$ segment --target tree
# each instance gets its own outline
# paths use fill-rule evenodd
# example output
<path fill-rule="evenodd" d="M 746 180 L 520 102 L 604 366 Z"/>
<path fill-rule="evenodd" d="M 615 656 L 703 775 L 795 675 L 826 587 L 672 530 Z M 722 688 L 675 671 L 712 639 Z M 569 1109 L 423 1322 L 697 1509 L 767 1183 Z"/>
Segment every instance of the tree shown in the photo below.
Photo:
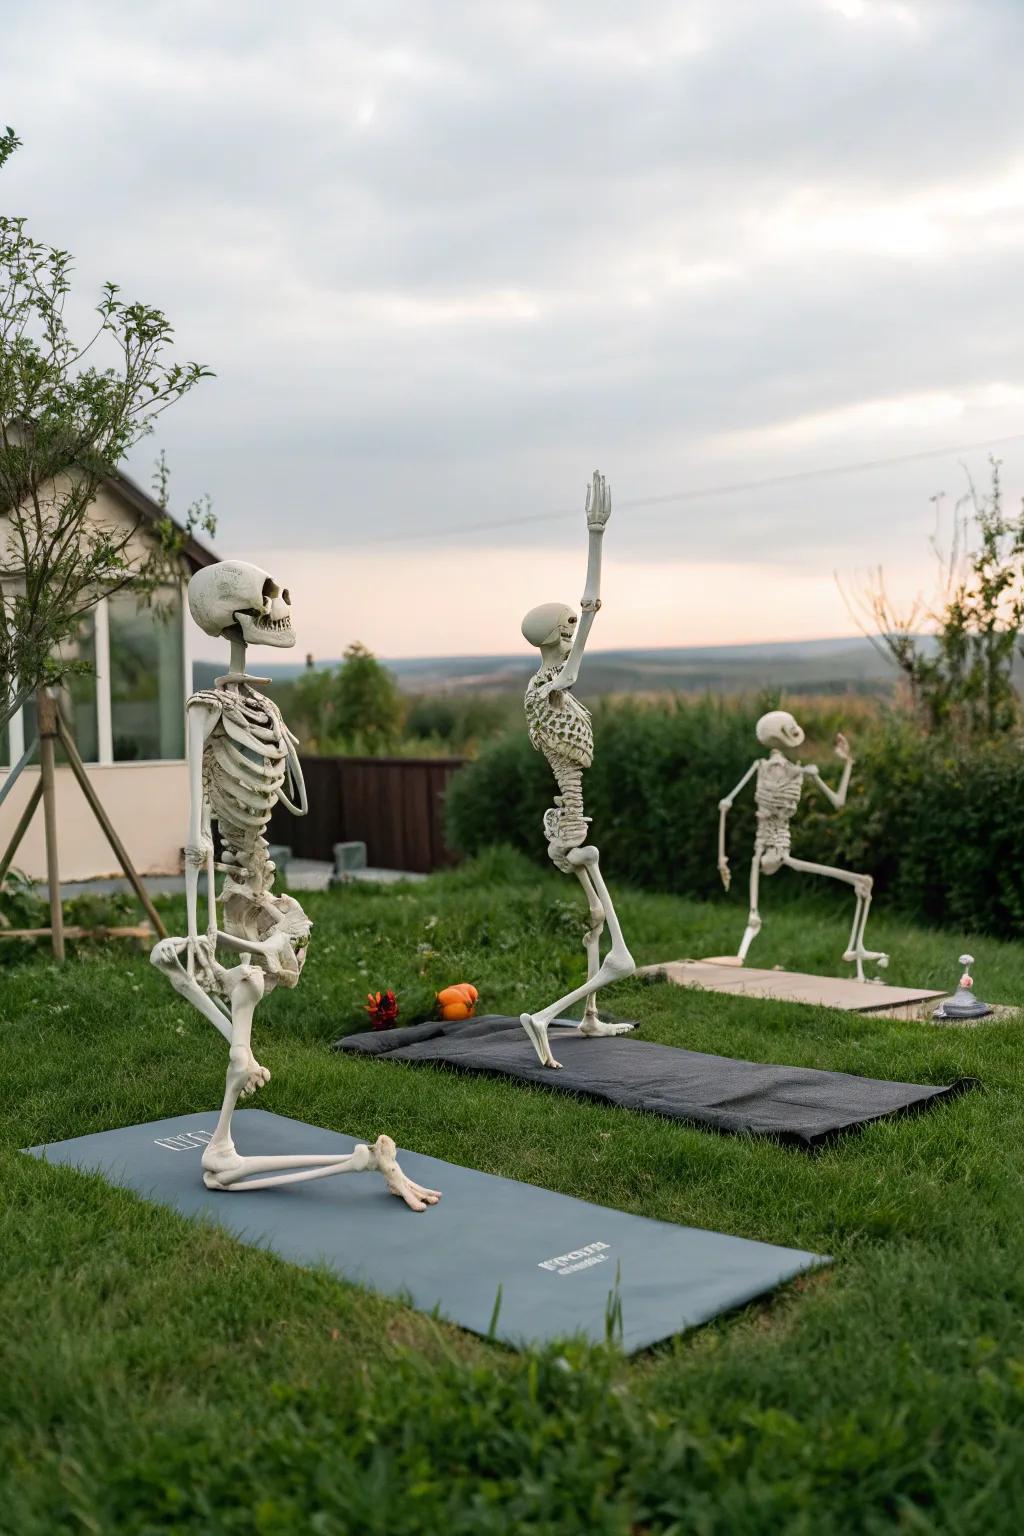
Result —
<path fill-rule="evenodd" d="M 156 544 L 140 550 L 135 528 L 107 527 L 88 514 L 98 489 L 165 410 L 211 372 L 196 362 L 177 363 L 166 356 L 174 334 L 163 312 L 148 305 L 124 301 L 116 284 L 104 283 L 96 310 L 99 325 L 80 346 L 72 337 L 63 317 L 73 268 L 70 253 L 33 239 L 21 217 L 0 216 L 0 727 L 42 683 L 55 682 L 82 664 L 61 661 L 60 646 L 74 637 L 84 614 L 104 595 L 130 585 L 144 595 L 179 573 L 181 548 L 197 526 L 210 527 L 209 505 L 194 504 L 181 531 L 167 518 L 158 526 Z M 10 127 L 0 135 L 0 168 L 20 145 Z M 162 486 L 166 492 L 166 467 L 161 459 Z"/>
<path fill-rule="evenodd" d="M 332 669 L 316 669 L 309 658 L 306 669 L 288 688 L 288 702 L 282 708 L 306 750 L 325 754 L 330 752 L 335 718 L 334 697 L 337 676 Z M 279 700 L 283 690 L 278 690 Z"/>
<path fill-rule="evenodd" d="M 1024 514 L 1011 515 L 1004 509 L 999 460 L 992 459 L 990 491 L 981 496 L 972 481 L 954 508 L 952 531 L 945 549 L 937 532 L 931 544 L 939 566 L 939 595 L 930 607 L 919 600 L 907 611 L 897 612 L 887 594 L 881 567 L 858 604 L 868 622 L 861 624 L 881 654 L 898 667 L 907 681 L 913 703 L 929 730 L 957 728 L 988 736 L 1000 734 L 1019 722 L 1020 704 L 1013 680 L 1013 665 L 1024 635 Z M 935 629 L 933 635 L 921 634 L 925 626 Z M 935 498 L 941 515 L 943 497 Z"/>
<path fill-rule="evenodd" d="M 343 662 L 337 673 L 333 693 L 333 728 L 336 735 L 343 739 L 351 750 L 379 753 L 393 750 L 399 738 L 403 715 L 403 705 L 395 678 L 362 643 L 354 642 L 345 650 Z"/>

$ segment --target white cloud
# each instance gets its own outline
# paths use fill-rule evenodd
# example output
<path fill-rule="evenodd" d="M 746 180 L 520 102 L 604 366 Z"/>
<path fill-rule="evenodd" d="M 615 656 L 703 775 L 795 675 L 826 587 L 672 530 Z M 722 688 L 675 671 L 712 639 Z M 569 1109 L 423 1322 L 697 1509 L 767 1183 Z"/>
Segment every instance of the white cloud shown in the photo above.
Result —
<path fill-rule="evenodd" d="M 720 457 L 729 458 L 738 454 L 824 448 L 855 440 L 858 444 L 875 443 L 881 455 L 925 430 L 951 445 L 989 432 L 993 436 L 1024 431 L 1024 386 L 998 382 L 957 391 L 941 390 L 855 402 L 829 411 L 817 412 L 740 432 L 720 434 L 713 445 Z"/>

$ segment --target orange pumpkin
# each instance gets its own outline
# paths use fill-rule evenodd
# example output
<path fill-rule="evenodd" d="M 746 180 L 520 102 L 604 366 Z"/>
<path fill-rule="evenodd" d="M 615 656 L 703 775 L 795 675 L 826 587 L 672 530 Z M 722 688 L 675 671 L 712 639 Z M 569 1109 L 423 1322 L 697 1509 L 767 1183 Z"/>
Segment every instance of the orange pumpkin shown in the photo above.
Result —
<path fill-rule="evenodd" d="M 461 1020 L 473 1016 L 478 995 L 477 989 L 470 983 L 460 983 L 448 987 L 436 994 L 442 1018 L 446 1020 Z"/>

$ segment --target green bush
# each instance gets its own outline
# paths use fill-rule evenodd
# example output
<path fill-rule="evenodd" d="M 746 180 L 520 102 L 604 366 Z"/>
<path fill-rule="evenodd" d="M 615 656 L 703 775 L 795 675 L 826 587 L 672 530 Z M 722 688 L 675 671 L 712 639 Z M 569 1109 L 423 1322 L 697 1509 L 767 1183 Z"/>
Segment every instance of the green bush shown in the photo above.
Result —
<path fill-rule="evenodd" d="M 986 740 L 953 742 L 925 735 L 904 719 L 889 716 L 858 742 L 854 778 L 845 812 L 835 815 L 821 802 L 808 811 L 799 831 L 817 858 L 870 872 L 876 880 L 876 891 L 919 920 L 1014 938 L 1024 926 L 1024 776 L 1021 771 L 1024 742 L 1016 733 Z"/>
<path fill-rule="evenodd" d="M 849 729 L 856 761 L 847 806 L 837 813 L 808 784 L 794 826 L 794 850 L 799 856 L 872 874 L 876 893 L 923 921 L 1013 937 L 1024 927 L 1024 743 L 1018 735 L 958 743 L 926 735 L 903 715 L 881 711 L 867 717 L 846 699 L 802 705 L 798 714 L 808 736 L 803 759 L 817 762 L 829 783 L 837 784 L 840 767 L 832 752 L 834 733 L 855 709 L 860 716 Z M 753 728 L 767 701 L 705 699 L 653 705 L 607 702 L 595 711 L 596 758 L 585 780 L 586 803 L 605 867 L 614 880 L 705 899 L 722 891 L 716 867 L 718 801 L 734 787 L 760 750 Z M 471 855 L 496 842 L 511 844 L 542 863 L 547 859 L 541 819 L 554 791 L 550 768 L 521 731 L 500 738 L 453 779 L 447 798 L 448 837 L 455 850 Z M 753 785 L 747 787 L 730 814 L 728 842 L 735 884 L 744 890 L 754 834 Z"/>

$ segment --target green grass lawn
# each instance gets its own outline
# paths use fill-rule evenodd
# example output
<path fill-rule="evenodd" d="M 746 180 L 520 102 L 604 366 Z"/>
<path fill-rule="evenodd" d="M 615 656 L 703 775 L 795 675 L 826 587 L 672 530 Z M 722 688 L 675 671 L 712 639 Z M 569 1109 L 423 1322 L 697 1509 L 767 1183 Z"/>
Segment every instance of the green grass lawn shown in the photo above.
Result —
<path fill-rule="evenodd" d="M 261 1106 L 370 1139 L 384 1129 L 406 1147 L 647 1215 L 832 1254 L 835 1266 L 634 1360 L 577 1342 L 519 1356 L 318 1272 L 302 1271 L 88 1177 L 20 1156 L 18 1147 L 217 1106 L 223 1087 L 225 1044 L 134 951 L 81 951 L 61 973 L 39 958 L 0 971 L 0 1532 L 14 1536 L 171 1532 L 399 1536 L 403 1533 L 692 1533 L 1018 1532 L 1024 1528 L 1024 1126 L 1020 1028 L 1012 1022 L 953 1030 L 627 981 L 607 1001 L 642 1021 L 644 1037 L 724 1054 L 934 1083 L 974 1075 L 984 1088 L 916 1117 L 876 1124 L 817 1153 L 710 1133 L 495 1080 L 342 1058 L 327 1049 L 338 1033 L 359 1027 L 364 993 L 391 985 L 408 1000 L 453 980 L 475 981 L 487 1012 L 539 1007 L 582 975 L 582 903 L 570 881 L 500 855 L 421 885 L 303 897 L 317 926 L 300 990 L 273 995 L 257 1017 L 256 1053 L 274 1072 Z M 950 986 L 965 942 L 975 955 L 980 993 L 994 1000 L 1024 1004 L 1024 948 L 971 936 L 920 931 L 878 909 L 870 937 L 892 953 L 891 981 Z M 620 917 L 640 962 L 728 951 L 743 928 L 742 894 L 708 905 L 623 891 Z M 773 882 L 753 962 L 835 973 L 848 934 L 847 904 L 786 899 Z M 181 932 L 181 905 L 167 903 L 173 930 Z"/>

